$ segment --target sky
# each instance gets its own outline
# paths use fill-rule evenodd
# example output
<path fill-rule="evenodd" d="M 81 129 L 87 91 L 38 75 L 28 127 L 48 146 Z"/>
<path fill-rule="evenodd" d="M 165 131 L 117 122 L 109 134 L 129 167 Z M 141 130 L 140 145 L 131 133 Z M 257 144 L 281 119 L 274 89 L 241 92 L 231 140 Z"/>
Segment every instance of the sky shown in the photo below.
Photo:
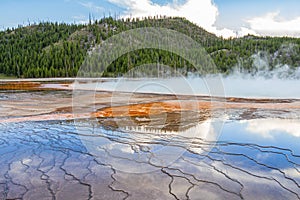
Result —
<path fill-rule="evenodd" d="M 160 15 L 184 17 L 196 24 L 217 35 L 226 38 L 231 37 L 242 36 L 250 34 L 265 36 L 285 36 L 300 37 L 300 0 L 53 0 L 49 1 L 41 0 L 0 0 L 0 29 L 2 30 L 20 25 L 27 25 L 35 22 L 48 21 L 54 21 L 70 23 L 87 23 L 90 14 L 96 19 L 106 16 L 119 17 L 138 17 Z"/>

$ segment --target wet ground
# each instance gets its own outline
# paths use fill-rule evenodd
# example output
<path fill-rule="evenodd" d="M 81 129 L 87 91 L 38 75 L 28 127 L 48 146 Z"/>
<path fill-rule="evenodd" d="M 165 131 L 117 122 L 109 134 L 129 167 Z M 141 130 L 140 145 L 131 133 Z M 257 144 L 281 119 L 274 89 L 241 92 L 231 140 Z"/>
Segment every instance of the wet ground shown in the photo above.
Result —
<path fill-rule="evenodd" d="M 77 92 L 77 101 L 74 101 L 74 95 L 68 84 L 59 85 L 47 84 L 29 84 L 25 87 L 1 88 L 0 97 L 0 199 L 209 199 L 300 199 L 300 101 L 296 99 L 249 99 L 227 98 L 226 101 L 217 98 L 201 97 L 194 99 L 188 96 L 145 94 L 134 94 L 102 92 Z"/>

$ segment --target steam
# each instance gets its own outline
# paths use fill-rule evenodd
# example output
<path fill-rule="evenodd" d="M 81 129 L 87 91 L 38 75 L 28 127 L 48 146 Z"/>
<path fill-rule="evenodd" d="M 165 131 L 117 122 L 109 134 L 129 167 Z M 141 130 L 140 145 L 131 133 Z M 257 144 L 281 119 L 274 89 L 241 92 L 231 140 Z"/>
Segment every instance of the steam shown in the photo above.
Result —
<path fill-rule="evenodd" d="M 237 66 L 235 66 L 233 71 L 228 76 L 248 78 L 246 79 L 253 78 L 276 79 L 300 79 L 300 66 L 291 66 L 286 63 L 282 63 L 283 58 L 290 61 L 292 56 L 298 56 L 296 49 L 297 45 L 292 43 L 288 44 L 283 44 L 278 50 L 271 54 L 265 51 L 260 51 L 257 53 L 252 55 L 249 59 L 252 60 L 252 64 L 251 69 L 247 71 L 244 69 L 243 62 L 239 62 Z"/>
<path fill-rule="evenodd" d="M 116 81 L 109 81 L 98 83 L 91 83 L 79 85 L 76 86 L 77 89 L 89 90 L 106 91 L 118 92 L 139 93 L 171 94 L 176 95 L 186 95 L 209 96 L 219 96 L 223 97 L 223 95 L 213 94 L 211 93 L 207 83 L 213 82 L 217 78 L 212 76 L 203 78 L 199 77 L 195 77 L 183 79 L 179 78 L 165 79 L 153 79 L 149 80 L 145 79 Z M 252 77 L 245 78 L 241 76 L 228 76 L 222 78 L 222 86 L 224 89 L 224 97 L 254 98 L 257 99 L 300 99 L 300 79 L 285 79 L 271 78 L 271 79 Z"/>
<path fill-rule="evenodd" d="M 198 76 L 189 72 L 187 77 L 181 75 L 182 71 L 178 70 L 177 72 L 180 76 L 174 76 L 174 73 L 169 73 L 171 68 L 161 66 L 155 71 L 155 65 L 146 65 L 141 68 L 134 68 L 132 72 L 139 74 L 137 77 L 132 75 L 118 80 L 106 81 L 99 83 L 92 83 L 75 86 L 79 89 L 105 91 L 136 93 L 151 93 L 162 94 L 185 95 L 210 96 L 229 97 L 251 98 L 262 99 L 260 98 L 277 99 L 300 99 L 300 66 L 291 66 L 286 63 L 281 63 L 281 60 L 289 59 L 297 54 L 297 45 L 292 44 L 283 44 L 278 50 L 271 54 L 267 52 L 261 51 L 250 56 L 252 63 L 251 70 L 245 70 L 243 62 L 239 62 L 232 72 L 228 75 L 208 75 Z M 156 76 L 150 76 L 142 73 L 149 72 L 148 68 L 152 70 Z M 150 78 L 143 78 L 145 77 L 152 77 Z"/>
<path fill-rule="evenodd" d="M 239 63 L 229 75 L 223 77 L 223 81 L 226 95 L 232 97 L 255 98 L 261 98 L 300 99 L 300 90 L 298 86 L 300 85 L 300 66 L 291 66 L 286 63 L 281 63 L 283 57 L 289 59 L 297 53 L 296 49 L 297 45 L 291 43 L 289 44 L 283 44 L 278 50 L 271 54 L 267 52 L 260 51 L 249 58 L 252 59 L 252 66 L 250 71 L 243 68 L 242 62 Z"/>
<path fill-rule="evenodd" d="M 246 77 L 248 78 L 234 76 L 230 76 L 223 79 L 225 91 L 227 97 L 253 98 L 258 98 L 258 99 L 262 98 L 281 99 L 300 99 L 300 88 L 298 87 L 300 83 L 300 79 L 288 79 L 268 78 L 268 79 L 261 77 Z"/>

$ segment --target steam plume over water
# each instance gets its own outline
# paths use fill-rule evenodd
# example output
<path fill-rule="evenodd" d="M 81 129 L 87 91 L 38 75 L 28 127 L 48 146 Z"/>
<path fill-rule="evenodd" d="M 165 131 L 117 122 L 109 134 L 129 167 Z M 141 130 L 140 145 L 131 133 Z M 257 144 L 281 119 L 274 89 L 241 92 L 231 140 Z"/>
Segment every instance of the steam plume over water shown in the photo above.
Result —
<path fill-rule="evenodd" d="M 209 77 L 202 78 L 198 77 L 183 79 L 179 78 L 157 79 L 147 79 L 114 81 L 110 81 L 96 84 L 97 83 L 92 83 L 76 86 L 77 88 L 88 89 L 95 88 L 96 90 L 107 91 L 120 91 L 125 92 L 148 93 L 168 94 L 185 95 L 197 95 L 212 96 L 209 89 L 207 82 L 214 82 L 215 76 Z M 221 78 L 224 89 L 225 97 L 259 98 L 300 99 L 300 79 L 289 79 L 269 78 L 253 76 L 243 76 L 231 75 L 225 77 L 217 76 Z M 190 89 L 186 90 L 186 86 L 190 87 Z"/>

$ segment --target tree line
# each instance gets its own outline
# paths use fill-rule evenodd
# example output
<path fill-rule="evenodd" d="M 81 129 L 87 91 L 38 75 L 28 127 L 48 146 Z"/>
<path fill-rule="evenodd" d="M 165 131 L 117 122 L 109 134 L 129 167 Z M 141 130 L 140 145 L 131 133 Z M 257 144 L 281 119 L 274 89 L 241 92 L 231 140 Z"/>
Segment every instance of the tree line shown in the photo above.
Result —
<path fill-rule="evenodd" d="M 115 19 L 109 17 L 96 20 L 85 25 L 45 22 L 28 26 L 9 29 L 0 32 L 0 74 L 27 78 L 32 77 L 36 78 L 51 77 L 72 77 L 76 76 L 80 67 L 91 49 L 108 38 L 123 31 L 143 27 L 161 27 L 175 30 L 189 36 L 203 46 L 214 62 L 219 72 L 227 74 L 237 69 L 240 71 L 251 73 L 256 71 L 258 67 L 255 60 L 260 59 L 264 60 L 267 64 L 266 69 L 272 70 L 281 65 L 287 64 L 292 68 L 296 68 L 300 66 L 300 39 L 284 37 L 260 37 L 248 35 L 242 38 L 237 38 L 223 39 L 212 34 L 183 18 L 175 17 L 152 17 L 128 19 Z M 120 76 L 136 66 L 146 63 L 153 63 L 164 64 L 179 69 L 183 72 L 192 71 L 193 65 L 176 54 L 156 49 L 141 49 L 121 56 L 112 63 L 103 63 L 109 65 L 103 76 Z"/>

